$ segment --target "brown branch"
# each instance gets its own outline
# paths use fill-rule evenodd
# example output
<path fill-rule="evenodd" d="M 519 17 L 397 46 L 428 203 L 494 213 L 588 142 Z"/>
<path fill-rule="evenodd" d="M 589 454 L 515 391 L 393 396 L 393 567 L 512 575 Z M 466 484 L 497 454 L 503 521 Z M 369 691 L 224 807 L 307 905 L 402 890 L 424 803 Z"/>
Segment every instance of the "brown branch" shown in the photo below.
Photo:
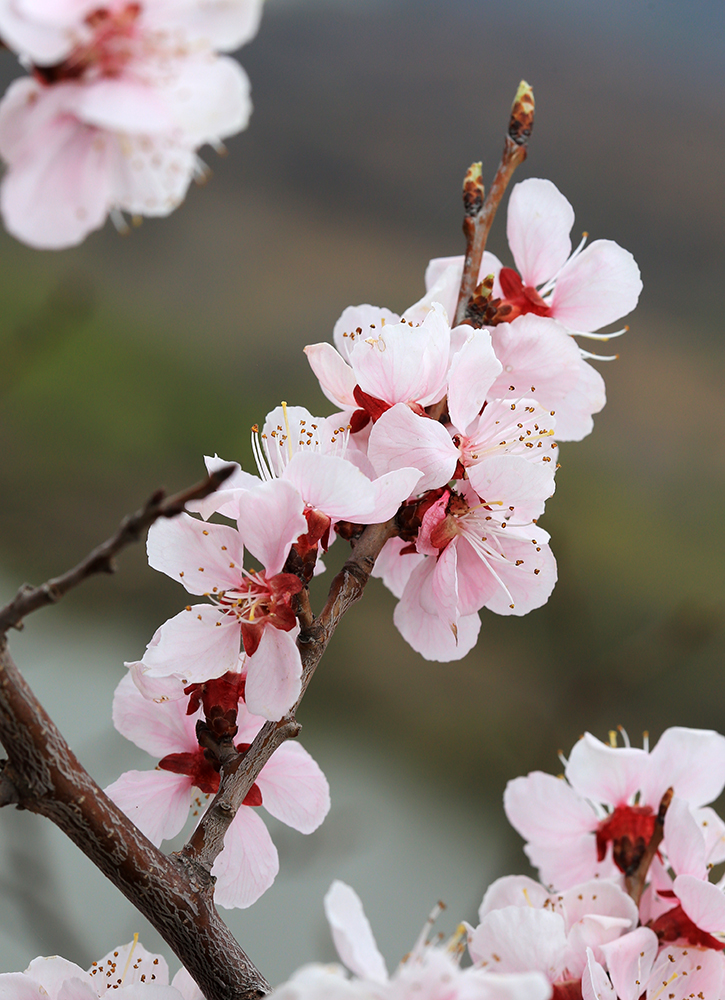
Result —
<path fill-rule="evenodd" d="M 49 580 L 39 587 L 23 586 L 13 600 L 0 611 L 0 635 L 6 633 L 9 629 L 22 627 L 22 621 L 30 613 L 42 607 L 55 603 L 66 593 L 94 574 L 115 572 L 114 557 L 124 548 L 139 539 L 144 531 L 159 518 L 178 516 L 189 501 L 206 497 L 231 475 L 235 467 L 229 464 L 210 474 L 197 484 L 168 498 L 162 490 L 156 491 L 141 509 L 125 518 L 114 535 L 98 546 L 76 566 L 61 576 Z"/>
<path fill-rule="evenodd" d="M 480 164 L 473 164 L 467 173 L 464 183 L 464 204 L 465 214 L 463 228 L 467 244 L 459 296 L 453 326 L 465 322 L 468 305 L 476 289 L 483 255 L 491 226 L 501 200 L 516 167 L 525 160 L 527 153 L 527 142 L 533 126 L 534 101 L 532 88 L 522 80 L 513 102 L 507 135 L 501 160 L 493 182 L 482 205 L 483 189 L 480 178 Z"/>
<path fill-rule="evenodd" d="M 155 927 L 186 967 L 208 1000 L 255 1000 L 270 991 L 269 985 L 232 936 L 213 906 L 213 879 L 202 868 L 184 863 L 184 859 L 164 856 L 106 796 L 81 765 L 20 674 L 8 652 L 5 639 L 0 639 L 0 739 L 9 758 L 0 775 L 0 802 L 16 802 L 18 806 L 49 818 L 69 837 Z"/>
<path fill-rule="evenodd" d="M 295 718 L 295 714 L 319 662 L 341 618 L 362 595 L 377 558 L 385 542 L 397 532 L 396 522 L 394 518 L 383 524 L 367 526 L 355 544 L 352 554 L 332 582 L 326 603 L 320 615 L 301 630 L 298 641 L 302 664 L 302 690 L 297 702 L 281 721 L 265 723 L 246 752 L 222 765 L 220 789 L 180 854 L 185 861 L 208 872 L 222 849 L 226 831 L 262 769 L 277 748 L 288 739 L 296 737 L 301 729 Z"/>
<path fill-rule="evenodd" d="M 673 797 L 674 790 L 671 786 L 662 797 L 655 822 L 654 830 L 649 842 L 637 864 L 636 868 L 631 872 L 627 872 L 625 876 L 625 888 L 627 892 L 638 906 L 645 887 L 646 878 L 650 865 L 656 854 L 663 839 L 665 816 Z"/>

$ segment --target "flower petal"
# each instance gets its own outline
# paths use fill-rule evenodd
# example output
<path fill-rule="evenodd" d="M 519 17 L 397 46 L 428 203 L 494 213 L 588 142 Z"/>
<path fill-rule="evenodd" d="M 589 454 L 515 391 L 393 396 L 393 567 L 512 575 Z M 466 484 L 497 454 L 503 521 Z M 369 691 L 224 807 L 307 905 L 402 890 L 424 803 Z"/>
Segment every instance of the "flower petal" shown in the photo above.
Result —
<path fill-rule="evenodd" d="M 571 252 L 571 241 L 569 235 L 575 219 L 572 206 L 551 181 L 535 178 L 531 178 L 515 185 L 510 196 L 507 220 L 507 237 L 515 261 L 525 286 L 535 287 L 551 279 L 563 265 Z"/>
<path fill-rule="evenodd" d="M 384 960 L 378 949 L 368 920 L 364 912 L 360 899 L 351 887 L 336 879 L 326 894 L 324 900 L 324 908 L 338 955 L 351 972 L 360 977 L 378 983 L 387 983 L 388 975 Z"/>
<path fill-rule="evenodd" d="M 239 531 L 229 526 L 203 521 L 184 513 L 172 518 L 160 518 L 149 529 L 147 544 L 147 553 L 150 566 L 182 584 L 189 593 L 198 595 L 238 588 L 240 584 L 244 550 Z"/>
<path fill-rule="evenodd" d="M 309 834 L 319 827 L 330 809 L 330 798 L 328 782 L 318 765 L 307 751 L 300 744 L 288 742 L 278 748 L 258 776 L 257 782 L 263 798 L 263 805 L 271 815 L 302 833 Z"/>
<path fill-rule="evenodd" d="M 214 863 L 212 873 L 216 878 L 215 892 L 214 896 L 216 904 L 225 908 L 245 908 L 253 904 L 272 884 L 279 869 L 278 854 L 264 823 L 251 807 L 241 806 L 226 833 L 223 850 Z"/>
<path fill-rule="evenodd" d="M 180 832 L 187 819 L 191 802 L 191 779 L 185 775 L 171 773 L 163 770 L 143 771 L 131 770 L 123 774 L 113 783 L 106 788 L 105 793 L 157 847 L 165 839 L 170 839 Z"/>
<path fill-rule="evenodd" d="M 246 703 L 251 713 L 273 721 L 280 720 L 298 699 L 301 689 L 301 676 L 302 668 L 300 656 L 296 643 L 297 630 L 287 633 L 268 624 L 264 629 L 258 648 L 252 656 L 247 657 L 247 676 L 245 690 Z"/>

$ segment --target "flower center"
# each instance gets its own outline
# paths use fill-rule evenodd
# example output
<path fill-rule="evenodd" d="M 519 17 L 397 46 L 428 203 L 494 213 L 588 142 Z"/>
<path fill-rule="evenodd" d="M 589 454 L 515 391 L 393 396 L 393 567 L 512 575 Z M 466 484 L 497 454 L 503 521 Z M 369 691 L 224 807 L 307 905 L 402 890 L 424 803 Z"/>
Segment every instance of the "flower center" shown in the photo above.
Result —
<path fill-rule="evenodd" d="M 618 868 L 625 874 L 633 872 L 639 863 L 654 832 L 656 818 L 650 806 L 639 806 L 619 805 L 599 826 L 596 833 L 596 839 L 598 860 L 603 861 L 606 855 L 607 845 L 611 840 L 613 847 L 613 859 Z"/>
<path fill-rule="evenodd" d="M 62 62 L 52 67 L 36 67 L 36 75 L 45 83 L 92 77 L 114 78 L 120 76 L 127 64 L 137 52 L 139 36 L 137 23 L 142 7 L 141 3 L 129 2 L 114 8 L 100 7 L 86 16 L 84 24 L 85 31 L 70 55 Z"/>

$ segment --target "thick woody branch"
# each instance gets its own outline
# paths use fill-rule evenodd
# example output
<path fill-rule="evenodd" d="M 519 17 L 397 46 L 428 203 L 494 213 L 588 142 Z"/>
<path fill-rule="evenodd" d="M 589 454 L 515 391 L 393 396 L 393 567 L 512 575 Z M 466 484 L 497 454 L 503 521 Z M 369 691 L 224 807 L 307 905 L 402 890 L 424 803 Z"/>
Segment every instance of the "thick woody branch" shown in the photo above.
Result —
<path fill-rule="evenodd" d="M 299 699 L 286 716 L 278 722 L 266 722 L 248 750 L 222 766 L 220 789 L 180 855 L 188 863 L 208 872 L 222 849 L 226 831 L 262 769 L 277 748 L 288 739 L 296 737 L 300 730 L 295 713 L 323 654 L 343 615 L 361 597 L 383 544 L 397 532 L 395 518 L 385 523 L 367 526 L 355 544 L 352 554 L 332 582 L 326 603 L 320 615 L 301 630 L 298 641 L 302 664 L 302 689 Z M 300 621 L 305 621 L 301 612 Z"/>
<path fill-rule="evenodd" d="M 115 569 L 114 557 L 124 548 L 140 539 L 145 530 L 159 518 L 174 517 L 181 513 L 188 502 L 206 497 L 217 489 L 234 471 L 234 465 L 229 465 L 221 468 L 190 488 L 167 498 L 163 490 L 156 491 L 141 509 L 124 519 L 115 534 L 97 547 L 76 566 L 61 576 L 51 579 L 38 587 L 24 586 L 10 603 L 0 610 L 0 634 L 6 633 L 10 628 L 19 627 L 26 616 L 39 608 L 55 603 L 66 593 L 94 574 L 101 573 L 113 573 Z"/>
<path fill-rule="evenodd" d="M 4 639 L 0 639 L 0 739 L 9 758 L 0 773 L 0 804 L 12 803 L 51 819 L 69 837 L 155 927 L 189 971 L 208 1000 L 255 1000 L 268 992 L 270 987 L 250 961 L 214 909 L 212 881 L 208 873 L 162 854 L 106 796 L 74 756 L 63 737 L 41 706 L 13 663 Z"/>
<path fill-rule="evenodd" d="M 459 325 L 466 320 L 468 307 L 478 285 L 480 268 L 490 229 L 500 202 L 516 167 L 525 160 L 527 153 L 527 142 L 533 126 L 534 101 L 532 88 L 522 80 L 513 103 L 507 135 L 501 160 L 493 182 L 484 200 L 480 172 L 480 164 L 474 164 L 469 170 L 464 181 L 464 206 L 465 214 L 463 227 L 466 238 L 466 249 L 463 272 L 458 301 L 453 325 Z"/>

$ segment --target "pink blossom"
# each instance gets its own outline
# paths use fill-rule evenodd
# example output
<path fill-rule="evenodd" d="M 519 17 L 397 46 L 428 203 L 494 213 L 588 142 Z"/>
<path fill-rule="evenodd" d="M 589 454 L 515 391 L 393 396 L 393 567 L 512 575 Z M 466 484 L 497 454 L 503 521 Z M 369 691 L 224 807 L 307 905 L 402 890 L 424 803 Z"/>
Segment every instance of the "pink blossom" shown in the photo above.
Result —
<path fill-rule="evenodd" d="M 707 822 L 711 813 L 701 808 L 719 795 L 725 784 L 725 738 L 715 732 L 676 727 L 666 730 L 652 751 L 630 747 L 607 746 L 588 733 L 574 746 L 565 767 L 566 781 L 537 771 L 508 783 L 503 804 L 509 821 L 528 842 L 524 850 L 540 872 L 543 881 L 562 890 L 593 877 L 615 878 L 638 862 L 652 835 L 661 798 L 670 786 L 684 800 L 698 823 Z M 721 834 L 711 841 L 709 861 L 725 860 Z M 666 832 L 662 850 L 669 851 Z M 701 766 L 702 759 L 708 761 L 707 770 Z"/>
<path fill-rule="evenodd" d="M 197 812 L 202 803 L 193 789 L 208 797 L 219 789 L 219 774 L 205 756 L 196 739 L 195 722 L 203 716 L 200 710 L 188 716 L 184 698 L 158 704 L 143 698 L 128 674 L 116 688 L 113 711 L 114 726 L 126 737 L 161 761 L 156 771 L 127 771 L 105 791 L 156 845 L 182 831 L 192 807 Z M 271 886 L 279 867 L 277 852 L 264 824 L 253 808 L 263 804 L 270 814 L 300 832 L 311 833 L 319 826 L 329 810 L 329 787 L 318 765 L 299 744 L 288 742 L 279 748 L 260 773 L 243 806 L 239 808 L 225 838 L 224 848 L 211 871 L 216 876 L 215 901 L 226 908 L 249 906 Z M 238 715 L 237 748 L 247 749 L 265 720 L 251 714 L 241 702 Z"/>
<path fill-rule="evenodd" d="M 0 33 L 34 64 L 35 76 L 14 82 L 0 105 L 0 152 L 9 165 L 0 190 L 0 205 L 8 229 L 18 238 L 41 249 L 73 245 L 102 224 L 107 214 L 166 215 L 182 200 L 193 174 L 203 171 L 194 151 L 205 142 L 215 144 L 246 126 L 251 109 L 248 78 L 234 60 L 216 55 L 214 46 L 228 38 L 231 47 L 255 32 L 260 6 L 258 0 L 222 5 L 210 16 L 208 33 L 204 31 L 203 4 L 189 1 L 172 7 L 165 1 L 117 4 L 105 8 L 83 2 L 51 4 L 43 0 L 1 0 Z"/>
<path fill-rule="evenodd" d="M 150 530 L 147 548 L 150 565 L 181 583 L 189 593 L 207 596 L 214 603 L 191 605 L 161 626 L 146 649 L 142 662 L 149 677 L 177 676 L 187 683 L 201 682 L 239 669 L 240 644 L 247 655 L 247 698 L 251 711 L 273 719 L 281 718 L 300 695 L 301 660 L 296 645 L 296 615 L 291 601 L 303 585 L 297 577 L 281 571 L 293 541 L 308 528 L 297 492 L 289 482 L 275 481 L 243 494 L 239 500 L 244 534 L 229 526 L 204 522 L 185 514 L 175 519 L 156 522 Z M 243 569 L 244 543 L 265 568 L 261 571 Z"/>

